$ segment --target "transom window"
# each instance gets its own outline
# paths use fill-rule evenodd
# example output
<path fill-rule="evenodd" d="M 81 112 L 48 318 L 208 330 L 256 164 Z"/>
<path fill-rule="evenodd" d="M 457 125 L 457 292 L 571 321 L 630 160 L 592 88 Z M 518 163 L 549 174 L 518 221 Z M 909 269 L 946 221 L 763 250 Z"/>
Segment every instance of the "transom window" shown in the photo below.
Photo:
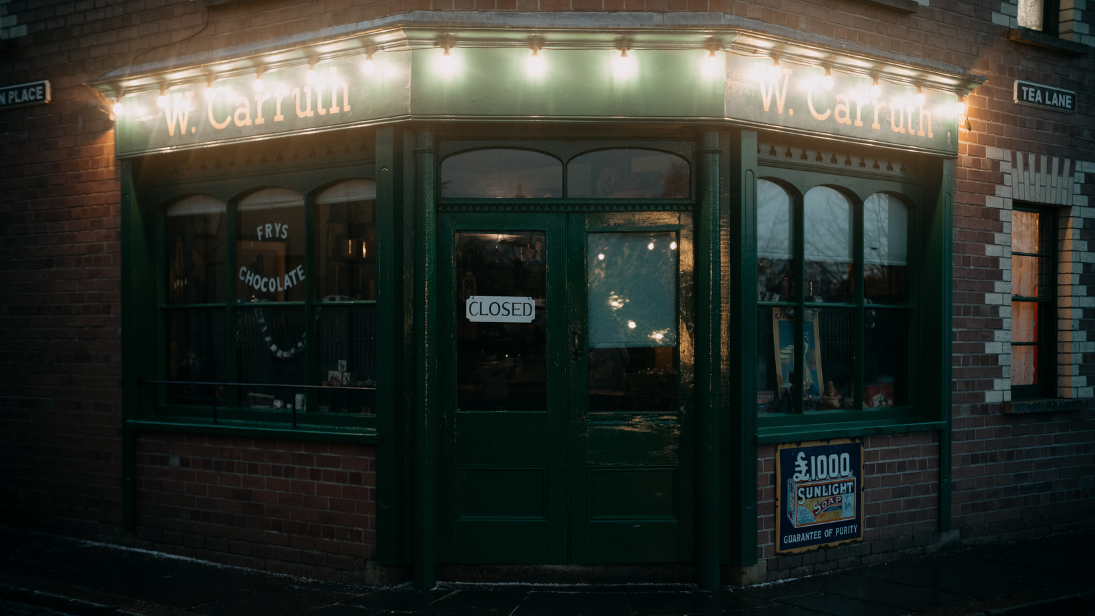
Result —
<path fill-rule="evenodd" d="M 775 180 L 757 180 L 757 254 L 758 348 L 756 379 L 758 413 L 785 414 L 910 406 L 911 402 L 909 359 L 912 315 L 908 254 L 911 209 L 903 198 L 885 193 L 874 193 L 862 202 L 838 186 L 815 186 L 802 195 Z"/>
<path fill-rule="evenodd" d="M 566 164 L 554 156 L 529 150 L 506 148 L 489 148 L 456 153 L 444 159 L 441 165 L 441 198 L 519 199 L 524 198 L 557 199 L 687 199 L 690 195 L 691 179 L 688 160 L 676 154 L 647 148 L 621 148 L 590 151 L 571 157 Z"/>

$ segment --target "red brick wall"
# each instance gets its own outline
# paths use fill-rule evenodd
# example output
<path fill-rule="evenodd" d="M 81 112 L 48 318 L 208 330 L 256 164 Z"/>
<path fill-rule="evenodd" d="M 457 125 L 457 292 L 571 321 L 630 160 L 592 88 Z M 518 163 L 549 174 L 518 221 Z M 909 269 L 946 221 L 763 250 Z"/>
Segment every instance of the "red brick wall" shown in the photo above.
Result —
<path fill-rule="evenodd" d="M 315 578 L 353 579 L 364 572 L 366 561 L 375 557 L 375 446 L 365 445 L 181 434 L 140 433 L 137 440 L 137 531 L 139 543 L 150 548 L 234 565 Z"/>
<path fill-rule="evenodd" d="M 0 348 L 0 520 L 39 525 L 89 536 L 108 537 L 120 520 L 120 327 L 119 196 L 111 127 L 102 99 L 83 83 L 114 69 L 192 53 L 257 42 L 415 10 L 576 10 L 719 11 L 882 50 L 964 67 L 989 79 L 969 100 L 973 132 L 963 132 L 955 198 L 954 412 L 958 429 L 1012 434 L 990 440 L 1006 461 L 1014 448 L 1039 454 L 1015 467 L 1009 460 L 985 476 L 1029 486 L 1043 485 L 1038 473 L 1055 466 L 1069 468 L 1070 478 L 1054 479 L 1050 491 L 1019 496 L 1063 509 L 1072 496 L 1075 510 L 1091 510 L 1092 455 L 1082 467 L 1082 446 L 1071 442 L 1045 445 L 1035 431 L 1068 424 L 1067 438 L 1091 439 L 1091 413 L 1020 419 L 1000 416 L 1000 405 L 985 403 L 985 394 L 1004 373 L 996 355 L 984 353 L 985 330 L 999 329 L 1000 312 L 984 304 L 983 293 L 1001 278 L 998 258 L 985 255 L 983 241 L 1004 227 L 1001 211 L 984 207 L 993 194 L 999 168 L 985 156 L 988 146 L 1090 160 L 1095 149 L 1095 117 L 1092 88 L 1085 80 L 1095 72 L 1095 53 L 1076 58 L 1008 41 L 1005 29 L 990 22 L 999 0 L 934 0 L 908 16 L 856 0 L 500 0 L 404 1 L 346 0 L 239 2 L 207 10 L 202 0 L 118 0 L 93 6 L 68 0 L 13 0 L 4 6 L 29 32 L 0 51 L 0 86 L 50 78 L 54 101 L 48 105 L 0 111 Z M 1079 112 L 1069 115 L 1012 105 L 1010 87 L 1016 77 L 1079 91 Z M 993 492 L 956 476 L 955 519 L 969 538 L 981 532 L 979 513 L 1005 507 Z M 215 539 L 234 527 L 202 522 L 184 529 L 160 528 L 160 535 L 144 538 L 162 547 L 181 535 L 179 550 L 187 549 L 187 536 L 206 554 L 232 556 L 232 540 L 251 544 L 252 558 L 262 541 L 231 539 L 223 552 Z M 829 563 L 865 558 L 913 542 L 928 522 L 918 517 L 889 530 L 861 546 L 833 549 Z M 205 453 L 199 459 L 231 460 L 232 472 L 214 471 L 189 486 L 217 486 L 222 476 L 268 482 L 267 471 L 237 471 L 238 460 Z M 883 508 L 934 495 L 897 496 L 872 487 L 868 502 L 880 506 L 874 523 L 883 523 Z M 174 487 L 141 488 L 141 507 L 168 507 L 175 497 Z M 868 439 L 868 451 L 881 451 L 884 442 L 929 449 L 935 445 L 904 436 Z M 138 474 L 146 482 L 152 472 L 183 473 L 149 458 Z M 775 562 L 775 576 L 813 565 Z M 1086 309 L 1082 330 L 1095 331 L 1095 309 Z M 1095 265 L 1087 263 L 1081 284 L 1095 285 Z M 1080 373 L 1095 376 L 1095 357 L 1087 354 Z M 182 438 L 163 440 L 164 447 L 199 447 Z M 878 479 L 905 481 L 909 473 L 888 471 Z M 967 466 L 966 453 L 955 450 L 955 469 Z M 1059 523 L 1050 511 L 1035 518 L 1051 525 Z M 289 509 L 317 514 L 324 509 L 307 505 Z M 1008 533 L 1008 526 L 992 525 L 983 532 Z M 316 455 L 315 445 L 301 445 L 301 455 Z M 932 509 L 917 500 L 917 517 Z M 162 516 L 160 524 L 179 523 L 180 518 Z M 1089 220 L 1083 239 L 1095 241 Z M 934 454 L 910 457 L 926 464 Z M 770 466 L 771 448 L 761 455 Z"/>
<path fill-rule="evenodd" d="M 939 473 L 939 433 L 916 433 L 864 438 L 864 498 L 864 541 L 799 554 L 780 556 L 775 555 L 775 445 L 763 446 L 758 450 L 758 558 L 767 563 L 768 581 L 819 573 L 864 564 L 871 564 L 895 558 L 902 554 L 923 553 L 938 541 Z"/>

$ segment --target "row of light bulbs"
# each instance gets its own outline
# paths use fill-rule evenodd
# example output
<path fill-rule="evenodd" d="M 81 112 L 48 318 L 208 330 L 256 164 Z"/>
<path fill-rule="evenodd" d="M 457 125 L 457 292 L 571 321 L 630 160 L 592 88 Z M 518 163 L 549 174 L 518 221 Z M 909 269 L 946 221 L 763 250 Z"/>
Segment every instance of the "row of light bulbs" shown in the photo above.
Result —
<path fill-rule="evenodd" d="M 628 47 L 620 47 L 620 54 L 613 59 L 612 70 L 615 77 L 621 79 L 627 78 L 637 73 L 637 65 L 633 57 L 628 55 Z M 437 68 L 442 77 L 452 77 L 459 71 L 460 61 L 452 52 L 452 47 L 446 46 L 437 61 Z M 543 77 L 547 71 L 547 64 L 539 47 L 533 46 L 525 64 L 527 74 L 533 78 Z M 329 77 L 325 78 L 317 68 L 314 60 L 310 65 L 306 77 L 307 83 L 324 87 L 328 81 L 340 85 L 345 84 L 337 75 L 334 68 L 329 68 Z M 712 77 L 723 73 L 723 60 L 719 58 L 714 47 L 709 47 L 707 56 L 702 61 L 701 71 L 705 76 Z M 758 81 L 779 79 L 784 75 L 778 57 L 773 57 L 771 68 L 759 68 L 752 77 Z M 233 96 L 231 89 L 214 87 L 214 80 L 210 78 L 204 91 L 204 98 L 213 101 L 219 92 L 224 91 L 227 97 Z M 926 100 L 922 87 L 917 84 L 915 96 L 901 102 L 902 106 L 922 106 Z M 371 75 L 377 73 L 377 66 L 373 59 L 373 53 L 369 53 L 361 65 L 362 72 Z M 828 90 L 835 86 L 831 68 L 826 65 L 824 77 L 819 80 L 821 87 Z M 264 92 L 263 69 L 259 68 L 251 85 L 256 93 Z M 878 76 L 872 76 L 872 84 L 869 90 L 870 97 L 876 99 L 882 95 Z M 166 88 L 162 88 L 156 102 L 158 107 L 165 108 L 171 103 Z M 956 114 L 960 117 L 965 116 L 965 102 L 960 98 L 956 106 Z M 114 106 L 115 115 L 124 114 L 124 106 L 119 99 Z M 395 67 L 389 63 L 385 69 L 389 77 L 395 75 Z M 284 85 L 278 85 L 277 93 L 284 95 L 286 91 Z M 185 107 L 190 104 L 186 98 L 179 102 Z"/>

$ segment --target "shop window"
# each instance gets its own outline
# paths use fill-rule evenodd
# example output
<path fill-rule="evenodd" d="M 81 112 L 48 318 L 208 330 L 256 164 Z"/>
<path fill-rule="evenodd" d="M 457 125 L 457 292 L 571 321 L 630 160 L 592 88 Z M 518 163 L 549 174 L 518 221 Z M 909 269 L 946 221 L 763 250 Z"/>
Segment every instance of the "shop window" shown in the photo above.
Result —
<path fill-rule="evenodd" d="M 763 414 L 787 414 L 910 406 L 910 335 L 911 309 L 908 279 L 909 207 L 903 199 L 884 193 L 873 194 L 860 204 L 839 189 L 816 185 L 801 195 L 775 181 L 760 179 L 757 184 L 757 352 L 755 369 L 758 411 Z"/>
<path fill-rule="evenodd" d="M 688 198 L 690 190 L 689 167 L 685 159 L 674 154 L 647 149 L 613 149 L 590 152 L 576 157 L 567 164 L 567 198 Z"/>
<path fill-rule="evenodd" d="M 165 211 L 165 295 L 163 319 L 166 355 L 165 380 L 186 382 L 167 385 L 164 391 L 168 408 L 205 415 L 205 407 L 217 407 L 237 419 L 274 418 L 269 412 L 374 414 L 376 363 L 377 238 L 374 182 L 350 179 L 319 192 L 310 207 L 302 193 L 281 187 L 259 189 L 230 204 L 205 196 L 191 196 L 171 204 Z M 295 388 L 284 385 L 319 386 L 323 389 Z M 228 234 L 235 234 L 235 245 L 226 243 Z M 226 286 L 226 273 L 236 281 Z"/>
<path fill-rule="evenodd" d="M 1054 324 L 1055 314 L 1055 266 L 1054 259 L 1055 239 L 1054 235 L 1055 221 L 1052 212 L 1016 207 L 1012 214 L 1011 378 L 1013 396 L 1018 397 L 1052 397 L 1056 380 L 1054 355 L 1056 343 Z"/>
<path fill-rule="evenodd" d="M 550 155 L 528 150 L 499 148 L 476 150 L 456 154 L 443 159 L 441 166 L 441 198 L 562 198 L 563 175 L 562 162 Z"/>

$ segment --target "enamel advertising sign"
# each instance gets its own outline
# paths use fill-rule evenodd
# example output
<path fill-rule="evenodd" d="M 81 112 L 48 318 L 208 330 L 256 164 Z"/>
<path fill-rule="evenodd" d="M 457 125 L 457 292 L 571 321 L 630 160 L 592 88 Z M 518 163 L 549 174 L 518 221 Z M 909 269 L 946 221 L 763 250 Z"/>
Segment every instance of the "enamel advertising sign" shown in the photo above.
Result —
<path fill-rule="evenodd" d="M 837 439 L 833 440 L 779 445 L 777 450 L 776 469 L 776 535 L 776 553 L 794 553 L 861 540 L 863 536 L 863 449 L 861 440 Z"/>

